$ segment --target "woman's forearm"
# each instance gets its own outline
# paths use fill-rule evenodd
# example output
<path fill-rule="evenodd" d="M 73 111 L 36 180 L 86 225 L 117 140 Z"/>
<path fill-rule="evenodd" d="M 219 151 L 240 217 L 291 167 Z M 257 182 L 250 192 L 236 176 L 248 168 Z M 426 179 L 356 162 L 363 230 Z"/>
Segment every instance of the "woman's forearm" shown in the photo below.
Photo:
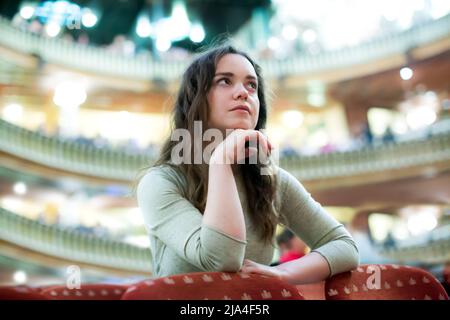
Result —
<path fill-rule="evenodd" d="M 245 222 L 242 208 L 236 184 L 230 164 L 225 164 L 221 161 L 211 158 L 209 166 L 209 174 L 207 200 L 205 210 L 203 217 L 203 224 L 223 233 L 243 241 L 246 241 L 246 233 Z"/>
<path fill-rule="evenodd" d="M 317 282 L 324 280 L 329 277 L 330 273 L 330 269 L 328 263 L 324 257 L 320 254 L 316 252 L 311 252 L 304 257 L 275 266 L 275 268 L 280 270 L 282 275 L 281 278 L 286 281 L 290 283 L 295 285 L 300 284 L 305 284 Z"/>

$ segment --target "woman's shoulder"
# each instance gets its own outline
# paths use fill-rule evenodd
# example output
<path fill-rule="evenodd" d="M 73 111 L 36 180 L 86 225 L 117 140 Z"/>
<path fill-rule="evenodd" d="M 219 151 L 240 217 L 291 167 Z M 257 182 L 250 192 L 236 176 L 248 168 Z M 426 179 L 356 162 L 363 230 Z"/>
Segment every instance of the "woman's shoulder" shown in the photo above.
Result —
<path fill-rule="evenodd" d="M 167 184 L 165 183 L 174 184 L 180 186 L 185 184 L 185 180 L 183 175 L 179 169 L 175 166 L 171 164 L 165 163 L 164 164 L 156 165 L 151 167 L 147 169 L 140 180 L 142 184 L 143 183 L 152 185 L 157 188 L 162 184 Z"/>
<path fill-rule="evenodd" d="M 278 166 L 275 166 L 274 169 L 275 175 L 276 173 L 277 181 L 278 183 L 280 188 L 285 188 L 288 183 L 292 180 L 296 180 L 296 179 L 291 173 L 284 169 Z"/>
<path fill-rule="evenodd" d="M 300 191 L 304 192 L 304 188 L 301 182 L 290 172 L 280 167 L 276 166 L 274 171 L 275 171 L 277 179 L 277 190 L 280 195 L 286 195 L 289 193 L 295 191 L 293 190 Z"/>
<path fill-rule="evenodd" d="M 173 165 L 169 163 L 162 163 L 164 164 L 155 165 L 151 167 L 146 170 L 145 175 L 164 175 L 175 176 L 179 174 L 179 170 Z"/>

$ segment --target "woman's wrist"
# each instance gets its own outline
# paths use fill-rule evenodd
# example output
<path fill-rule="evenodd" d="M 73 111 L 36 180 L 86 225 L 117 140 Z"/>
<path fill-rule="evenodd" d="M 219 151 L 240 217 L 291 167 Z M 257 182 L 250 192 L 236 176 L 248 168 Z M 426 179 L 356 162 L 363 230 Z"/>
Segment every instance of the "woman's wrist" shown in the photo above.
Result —
<path fill-rule="evenodd" d="M 209 163 L 211 165 L 227 165 L 231 164 L 231 161 L 227 158 L 226 154 L 223 153 L 221 149 L 216 149 L 212 154 L 210 158 Z"/>
<path fill-rule="evenodd" d="M 285 282 L 291 283 L 290 282 L 290 276 L 289 271 L 282 265 L 284 264 L 280 264 L 280 265 L 275 266 L 272 268 L 276 269 L 276 272 L 279 279 Z"/>

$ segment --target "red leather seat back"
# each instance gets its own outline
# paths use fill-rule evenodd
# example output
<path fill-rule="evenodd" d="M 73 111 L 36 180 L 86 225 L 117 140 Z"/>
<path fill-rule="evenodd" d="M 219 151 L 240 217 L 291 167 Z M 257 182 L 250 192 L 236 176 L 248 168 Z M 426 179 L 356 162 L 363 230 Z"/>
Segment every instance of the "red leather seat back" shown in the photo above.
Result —
<path fill-rule="evenodd" d="M 336 275 L 327 280 L 325 284 L 325 295 L 327 300 L 448 300 L 448 296 L 444 288 L 432 274 L 425 270 L 413 267 L 396 265 L 386 265 L 375 264 L 371 265 L 361 265 L 355 270 Z"/>
<path fill-rule="evenodd" d="M 176 275 L 143 281 L 131 286 L 121 299 L 128 300 L 203 300 L 207 299 L 212 300 L 225 300 L 229 299 L 236 300 L 303 300 L 301 293 L 299 293 L 296 287 L 272 277 L 253 274 L 213 272 L 201 272 L 197 273 L 192 273 Z"/>
<path fill-rule="evenodd" d="M 44 289 L 41 293 L 44 296 L 48 299 L 55 300 L 119 300 L 128 287 L 124 285 L 106 284 L 81 284 L 80 289 L 69 289 L 65 286 L 51 286 Z"/>
<path fill-rule="evenodd" d="M 325 300 L 325 292 L 324 294 L 325 281 L 320 282 L 308 284 L 296 285 L 296 286 L 299 291 L 303 296 L 305 300 Z"/>
<path fill-rule="evenodd" d="M 0 286 L 0 300 L 46 300 L 47 298 L 40 293 L 40 289 L 26 286 Z"/>

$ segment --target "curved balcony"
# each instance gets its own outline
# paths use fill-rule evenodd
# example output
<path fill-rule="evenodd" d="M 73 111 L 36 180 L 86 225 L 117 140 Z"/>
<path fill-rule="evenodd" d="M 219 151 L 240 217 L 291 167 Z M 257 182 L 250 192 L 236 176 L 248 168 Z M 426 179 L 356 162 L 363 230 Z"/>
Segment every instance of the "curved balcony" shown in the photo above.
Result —
<path fill-rule="evenodd" d="M 176 80 L 185 68 L 188 62 L 172 62 L 156 61 L 148 57 L 139 56 L 132 58 L 108 52 L 105 49 L 87 46 L 81 46 L 66 42 L 60 39 L 46 38 L 13 27 L 9 20 L 0 17 L 0 45 L 27 55 L 37 55 L 47 62 L 82 71 L 134 79 L 139 80 L 158 80 L 169 81 Z M 270 77 L 278 77 L 296 74 L 304 74 L 351 66 L 372 61 L 396 54 L 402 54 L 412 49 L 441 39 L 449 35 L 450 25 L 450 14 L 426 24 L 416 26 L 406 31 L 396 34 L 388 35 L 354 47 L 325 52 L 317 55 L 301 54 L 284 60 L 264 60 L 260 62 L 266 75 Z"/>
<path fill-rule="evenodd" d="M 428 232 L 406 239 L 398 241 L 393 245 L 387 248 L 384 248 L 379 251 L 379 254 L 389 259 L 395 260 L 401 263 L 410 263 L 415 262 L 435 264 L 436 263 L 447 263 L 450 259 L 450 224 L 445 224 L 445 223 Z"/>
<path fill-rule="evenodd" d="M 84 175 L 114 180 L 133 181 L 139 170 L 152 164 L 155 159 L 144 153 L 129 153 L 119 150 L 82 145 L 76 142 L 66 141 L 56 137 L 51 137 L 19 127 L 0 119 L 0 151 L 37 163 L 44 166 Z M 336 152 L 312 156 L 307 156 L 291 158 L 281 158 L 279 165 L 303 181 L 310 181 L 362 175 L 373 175 L 386 170 L 396 170 L 450 161 L 450 131 L 444 131 L 420 140 L 415 140 L 364 148 L 358 150 L 345 152 Z"/>
<path fill-rule="evenodd" d="M 43 254 L 70 261 L 130 271 L 151 273 L 151 255 L 149 248 L 143 248 L 106 238 L 101 238 L 80 233 L 57 226 L 44 224 L 37 221 L 25 218 L 0 207 L 0 238 L 14 245 L 26 248 Z M 444 263 L 450 260 L 450 238 L 448 232 L 446 235 L 429 241 L 424 244 L 399 248 L 386 249 L 378 252 L 384 256 L 400 263 Z"/>
<path fill-rule="evenodd" d="M 417 245 L 399 248 L 384 249 L 378 253 L 385 257 L 405 264 L 413 262 L 428 263 L 432 264 L 437 263 L 447 263 L 450 259 L 450 235 L 447 235 L 447 237 L 429 242 L 421 245 Z"/>
<path fill-rule="evenodd" d="M 151 272 L 151 257 L 149 249 L 135 246 L 115 240 L 92 236 L 69 230 L 56 226 L 44 224 L 21 216 L 6 210 L 0 207 L 0 239 L 31 250 L 66 260 L 119 269 L 142 272 Z"/>

